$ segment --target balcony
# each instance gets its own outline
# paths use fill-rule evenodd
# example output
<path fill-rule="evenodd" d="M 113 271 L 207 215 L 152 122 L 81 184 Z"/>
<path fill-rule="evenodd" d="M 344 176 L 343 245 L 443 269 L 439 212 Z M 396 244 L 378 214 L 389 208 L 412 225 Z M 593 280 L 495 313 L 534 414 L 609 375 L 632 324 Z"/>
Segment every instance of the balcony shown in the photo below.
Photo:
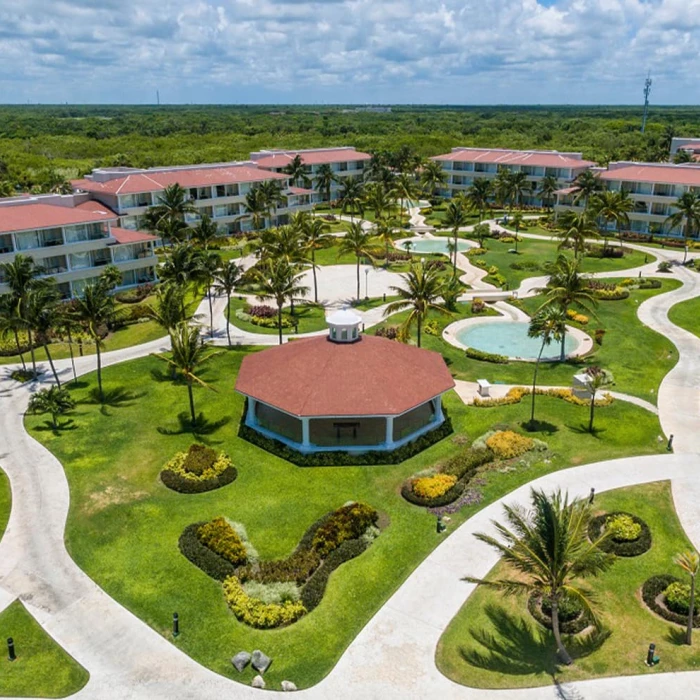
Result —
<path fill-rule="evenodd" d="M 30 231 L 16 234 L 15 239 L 18 251 L 22 251 L 63 245 L 64 241 L 60 229 L 47 229 L 38 231 Z"/>
<path fill-rule="evenodd" d="M 68 271 L 66 256 L 61 255 L 59 256 L 54 256 L 45 258 L 38 261 L 37 262 L 41 269 L 41 274 L 47 276 L 52 276 L 58 274 L 64 273 Z"/>
<path fill-rule="evenodd" d="M 112 259 L 109 251 L 101 250 L 96 251 L 90 251 L 82 253 L 74 253 L 69 255 L 69 262 L 71 270 L 78 270 L 105 266 L 112 263 Z"/>
<path fill-rule="evenodd" d="M 14 248 L 11 235 L 2 235 L 0 238 L 0 255 L 3 254 L 12 253 L 14 250 Z"/>

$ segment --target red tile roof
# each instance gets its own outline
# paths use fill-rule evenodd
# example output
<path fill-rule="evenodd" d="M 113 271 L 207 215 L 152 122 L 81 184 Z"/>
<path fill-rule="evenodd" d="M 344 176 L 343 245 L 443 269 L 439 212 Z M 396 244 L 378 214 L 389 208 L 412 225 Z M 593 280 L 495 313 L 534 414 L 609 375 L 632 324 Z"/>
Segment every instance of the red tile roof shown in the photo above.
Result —
<path fill-rule="evenodd" d="M 434 157 L 433 160 L 444 162 L 476 162 L 509 165 L 526 165 L 538 167 L 575 168 L 586 168 L 596 164 L 593 162 L 573 157 L 569 155 L 555 152 L 539 151 L 519 151 L 495 149 L 466 149 L 455 150 L 450 153 Z"/>
<path fill-rule="evenodd" d="M 158 240 L 158 237 L 143 231 L 136 231 L 112 226 L 110 230 L 113 238 L 115 238 L 118 244 L 127 244 L 150 241 L 154 241 Z"/>
<path fill-rule="evenodd" d="M 118 218 L 118 215 L 113 210 L 102 203 L 95 200 L 88 200 L 90 201 L 83 202 L 75 206 L 75 209 L 104 215 L 108 215 L 114 218 Z"/>
<path fill-rule="evenodd" d="M 57 227 L 113 220 L 117 217 L 107 210 L 103 211 L 87 211 L 83 208 L 76 208 L 40 203 L 27 203 L 18 205 L 0 207 L 0 233 Z"/>
<path fill-rule="evenodd" d="M 315 191 L 311 189 L 307 189 L 299 187 L 292 186 L 287 189 L 287 193 L 294 195 L 311 195 L 315 193 Z"/>
<path fill-rule="evenodd" d="M 178 184 L 185 188 L 251 182 L 258 182 L 273 179 L 285 180 L 286 176 L 259 169 L 254 166 L 231 166 L 227 167 L 197 168 L 185 170 L 158 171 L 130 174 L 104 182 L 96 182 L 85 179 L 71 181 L 74 188 L 90 192 L 110 194 L 132 194 L 162 190 L 169 185 Z"/>
<path fill-rule="evenodd" d="M 336 343 L 323 336 L 296 341 L 248 355 L 243 359 L 236 383 L 236 391 L 297 416 L 397 415 L 416 407 L 454 387 L 454 381 L 440 353 L 418 348 L 375 336 L 365 335 L 356 343 Z"/>
<path fill-rule="evenodd" d="M 641 163 L 626 163 L 618 165 L 613 163 L 607 170 L 602 172 L 599 176 L 601 180 L 610 181 L 626 181 L 649 182 L 664 184 L 673 184 L 700 187 L 700 168 L 693 165 L 649 164 Z"/>
<path fill-rule="evenodd" d="M 340 162 L 371 160 L 371 155 L 366 153 L 354 150 L 340 149 L 328 149 L 330 150 L 308 151 L 295 151 L 273 152 L 254 161 L 261 167 L 266 168 L 282 168 L 289 164 L 296 155 L 300 155 L 304 165 L 309 165 L 330 164 Z"/>

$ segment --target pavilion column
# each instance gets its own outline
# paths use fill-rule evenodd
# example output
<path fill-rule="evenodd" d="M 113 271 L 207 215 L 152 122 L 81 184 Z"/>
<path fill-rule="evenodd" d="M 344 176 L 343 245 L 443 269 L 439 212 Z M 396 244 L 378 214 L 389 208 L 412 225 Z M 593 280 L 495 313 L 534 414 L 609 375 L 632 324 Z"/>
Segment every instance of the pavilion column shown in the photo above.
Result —
<path fill-rule="evenodd" d="M 437 396 L 433 401 L 435 417 L 435 421 L 442 421 L 444 418 L 442 407 L 442 396 Z"/>
<path fill-rule="evenodd" d="M 246 421 L 249 426 L 255 426 L 257 423 L 256 412 L 257 400 L 252 398 L 253 397 L 248 397 L 247 421 Z"/>
<path fill-rule="evenodd" d="M 393 433 L 394 421 L 394 416 L 386 416 L 386 431 L 385 442 L 388 447 L 392 447 L 394 443 Z"/>
<path fill-rule="evenodd" d="M 302 424 L 302 444 L 305 448 L 310 446 L 310 419 L 306 417 L 303 418 L 301 418 Z"/>

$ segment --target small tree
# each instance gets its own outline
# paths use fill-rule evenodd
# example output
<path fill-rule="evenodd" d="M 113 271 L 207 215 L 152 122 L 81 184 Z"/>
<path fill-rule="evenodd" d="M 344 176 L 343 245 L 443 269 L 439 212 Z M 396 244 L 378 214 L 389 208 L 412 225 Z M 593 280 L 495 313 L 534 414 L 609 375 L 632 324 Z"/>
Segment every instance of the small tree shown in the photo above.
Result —
<path fill-rule="evenodd" d="M 696 577 L 700 568 L 700 557 L 697 552 L 690 550 L 678 554 L 674 560 L 676 564 L 682 568 L 690 576 L 690 585 L 689 606 L 688 621 L 686 631 L 686 645 L 692 645 L 692 634 L 694 614 Z"/>
<path fill-rule="evenodd" d="M 524 218 L 522 212 L 517 212 L 512 215 L 512 224 L 515 230 L 515 250 L 517 254 L 518 250 L 519 234 L 520 227 L 522 226 Z"/>
<path fill-rule="evenodd" d="M 600 367 L 596 366 L 591 366 L 586 369 L 586 373 L 588 377 L 588 387 L 591 394 L 589 424 L 588 428 L 589 432 L 593 433 L 594 415 L 596 393 L 601 390 L 610 387 L 614 382 L 613 377 L 611 372 Z"/>
<path fill-rule="evenodd" d="M 40 390 L 31 396 L 28 407 L 29 412 L 36 414 L 51 414 L 51 426 L 56 430 L 59 428 L 58 417 L 66 413 L 75 407 L 75 403 L 68 391 L 57 386 L 52 387 Z"/>
<path fill-rule="evenodd" d="M 449 202 L 444 219 L 444 225 L 452 231 L 454 248 L 451 257 L 453 268 L 453 276 L 456 276 L 457 264 L 458 238 L 460 228 L 466 226 L 468 219 L 467 215 L 464 209 L 458 201 L 453 200 Z"/>
<path fill-rule="evenodd" d="M 215 282 L 214 289 L 219 294 L 225 294 L 227 299 L 226 316 L 227 321 L 226 326 L 228 345 L 231 346 L 230 325 L 228 321 L 228 317 L 230 313 L 230 303 L 231 297 L 236 286 L 239 282 L 242 272 L 242 266 L 238 265 L 234 260 L 225 260 L 222 264 L 215 277 Z"/>
<path fill-rule="evenodd" d="M 360 266 L 361 260 L 364 256 L 372 262 L 376 247 L 372 235 L 364 230 L 361 220 L 350 224 L 349 230 L 341 241 L 339 249 L 339 255 L 348 254 L 353 254 L 356 258 L 357 301 L 360 301 Z"/>
<path fill-rule="evenodd" d="M 490 226 L 486 223 L 480 223 L 473 227 L 472 236 L 478 240 L 480 248 L 485 248 L 484 243 L 484 239 L 491 237 L 491 231 Z"/>

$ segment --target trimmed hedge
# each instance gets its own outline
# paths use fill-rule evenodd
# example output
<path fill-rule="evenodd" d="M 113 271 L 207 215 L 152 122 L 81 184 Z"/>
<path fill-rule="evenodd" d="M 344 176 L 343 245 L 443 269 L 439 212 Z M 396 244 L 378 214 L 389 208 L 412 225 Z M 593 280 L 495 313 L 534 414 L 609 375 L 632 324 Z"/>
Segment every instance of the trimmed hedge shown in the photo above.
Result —
<path fill-rule="evenodd" d="M 238 473 L 236 467 L 229 467 L 217 477 L 210 479 L 198 480 L 188 479 L 173 471 L 165 469 L 160 473 L 161 482 L 167 487 L 182 494 L 191 494 L 207 492 L 227 485 L 236 480 Z"/>
<path fill-rule="evenodd" d="M 532 594 L 529 598 L 527 604 L 528 610 L 534 619 L 542 626 L 550 630 L 552 629 L 552 618 L 542 608 L 541 597 L 536 594 Z M 581 632 L 591 625 L 591 622 L 583 610 L 574 619 L 567 621 L 560 620 L 560 633 L 574 635 Z"/>
<path fill-rule="evenodd" d="M 200 527 L 206 524 L 206 520 L 188 525 L 179 538 L 178 546 L 182 554 L 193 564 L 199 568 L 207 575 L 217 580 L 222 581 L 235 574 L 236 568 L 231 562 L 217 554 L 200 542 L 197 534 Z"/>
<path fill-rule="evenodd" d="M 684 615 L 673 612 L 664 606 L 658 605 L 657 600 L 658 596 L 664 593 L 667 587 L 672 583 L 681 582 L 677 577 L 667 574 L 653 576 L 645 581 L 641 591 L 642 599 L 649 609 L 667 621 L 684 626 L 686 626 L 688 621 L 688 615 Z M 696 606 L 693 617 L 693 628 L 700 627 L 700 615 Z"/>
<path fill-rule="evenodd" d="M 447 437 L 453 432 L 452 423 L 444 408 L 445 420 L 440 426 L 391 452 L 373 450 L 361 453 L 331 452 L 320 452 L 304 454 L 275 439 L 269 438 L 246 425 L 244 421 L 247 414 L 247 401 L 243 411 L 238 436 L 268 452 L 295 465 L 304 467 L 327 466 L 358 466 L 369 465 L 398 464 L 412 457 Z"/>
<path fill-rule="evenodd" d="M 177 453 L 166 465 L 161 472 L 160 477 L 165 486 L 181 493 L 200 493 L 216 489 L 233 482 L 237 477 L 237 471 L 231 462 L 230 458 L 224 453 L 217 454 L 215 450 L 200 444 L 193 443 L 186 452 Z"/>
<path fill-rule="evenodd" d="M 620 511 L 615 511 L 592 518 L 588 527 L 588 535 L 592 542 L 599 538 L 603 533 L 604 527 L 608 518 L 620 515 L 626 515 L 632 518 L 633 521 L 641 527 L 641 532 L 639 536 L 636 540 L 628 541 L 617 541 L 610 537 L 606 538 L 600 543 L 599 548 L 604 551 L 620 557 L 633 557 L 641 555 L 650 549 L 652 544 L 652 539 L 651 532 L 645 521 L 633 514 Z"/>
<path fill-rule="evenodd" d="M 465 351 L 466 356 L 471 359 L 499 364 L 508 364 L 509 361 L 508 357 L 502 355 L 485 352 L 474 348 L 467 348 Z"/>

